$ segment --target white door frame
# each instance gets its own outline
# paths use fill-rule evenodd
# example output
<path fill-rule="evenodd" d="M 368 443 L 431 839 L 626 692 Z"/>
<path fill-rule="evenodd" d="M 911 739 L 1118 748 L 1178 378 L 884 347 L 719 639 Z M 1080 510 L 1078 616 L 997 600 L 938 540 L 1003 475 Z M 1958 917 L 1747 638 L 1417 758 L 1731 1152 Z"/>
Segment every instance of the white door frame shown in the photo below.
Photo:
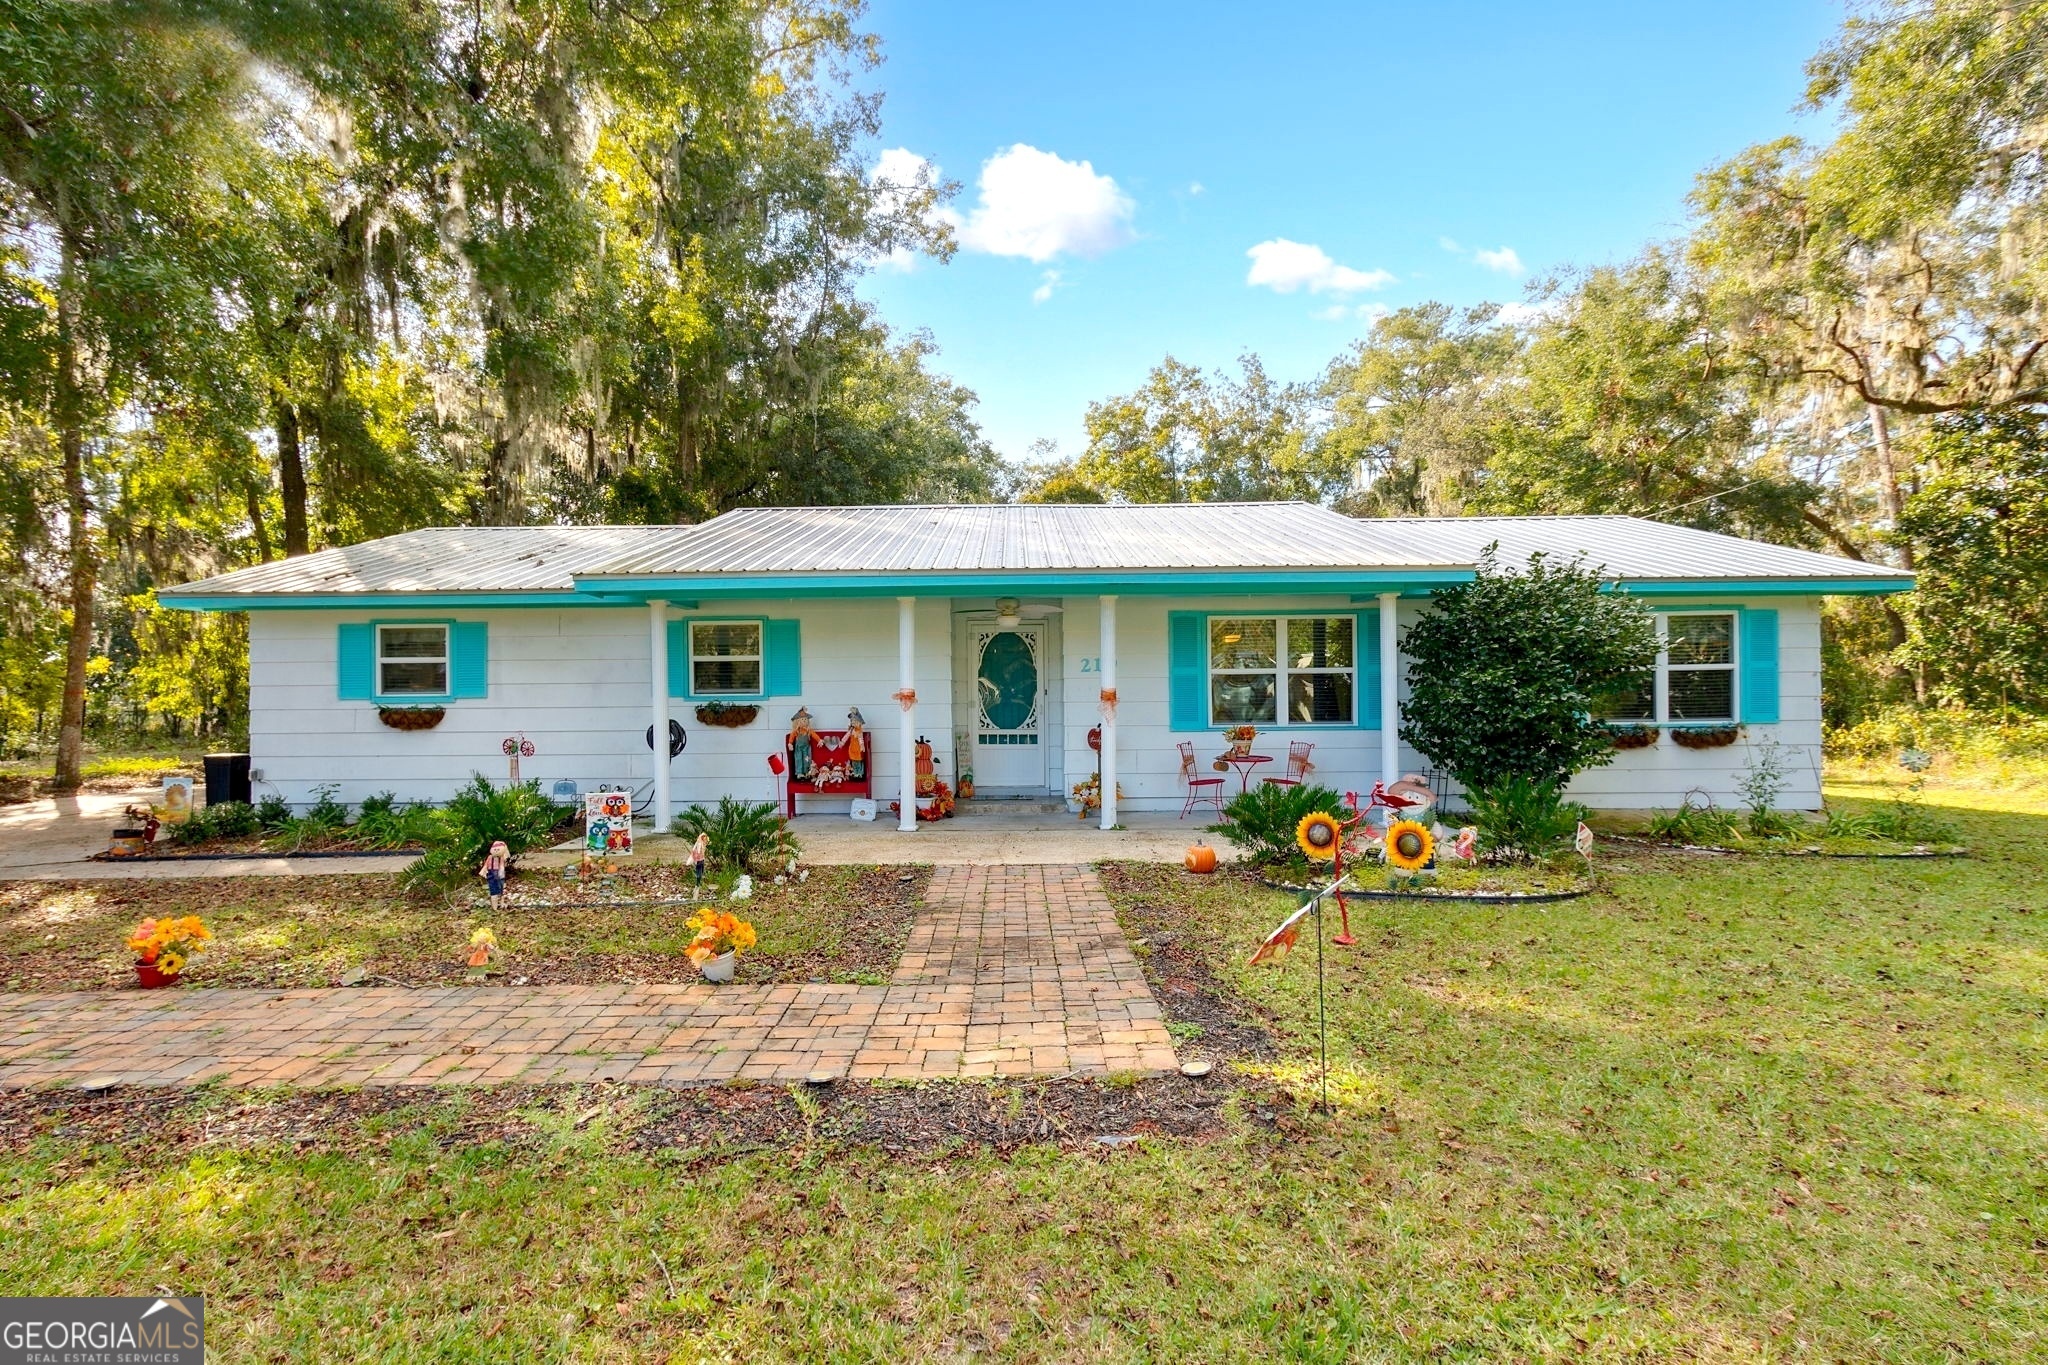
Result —
<path fill-rule="evenodd" d="M 978 633 L 998 628 L 996 613 L 990 610 L 956 611 L 953 616 L 954 645 L 955 713 L 958 720 L 956 740 L 965 742 L 958 760 L 975 772 L 977 792 L 1015 796 L 1043 796 L 1056 794 L 1063 777 L 1063 654 L 1059 614 L 1027 618 L 1026 624 L 1038 629 L 1038 749 L 1043 759 L 1037 781 L 1028 785 L 993 785 L 984 780 L 983 769 L 976 763 L 982 747 L 978 742 L 979 707 L 976 692 L 979 664 L 975 646 Z"/>

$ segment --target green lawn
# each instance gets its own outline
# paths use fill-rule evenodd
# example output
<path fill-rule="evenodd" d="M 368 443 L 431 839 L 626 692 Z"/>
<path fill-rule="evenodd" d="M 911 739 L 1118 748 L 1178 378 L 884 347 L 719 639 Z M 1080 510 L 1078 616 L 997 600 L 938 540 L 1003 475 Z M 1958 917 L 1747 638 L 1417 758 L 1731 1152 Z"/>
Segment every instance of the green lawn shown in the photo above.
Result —
<path fill-rule="evenodd" d="M 1230 1130 L 1212 1139 L 886 1156 L 813 1139 L 742 1153 L 641 1150 L 632 1099 L 534 1114 L 520 1141 L 462 1139 L 462 1098 L 307 1141 L 233 1137 L 208 1145 L 103 1147 L 49 1130 L 0 1158 L 0 1280 L 17 1293 L 204 1291 L 220 1358 L 831 1360 L 1644 1359 L 2037 1360 L 2048 1354 L 2048 807 L 1971 790 L 1943 803 L 1979 856 L 1925 864 L 1632 854 L 1605 865 L 1601 895 L 1540 907 L 1373 903 L 1353 918 L 1362 945 L 1328 959 L 1336 1115 L 1321 1117 L 1274 1094 L 1312 1092 L 1313 951 L 1270 970 L 1241 963 L 1289 901 L 1236 879 L 1196 880 L 1169 869 L 1113 869 L 1122 898 L 1183 903 L 1224 979 L 1273 1012 L 1284 1038 L 1270 1074 L 1247 1078 Z"/>
<path fill-rule="evenodd" d="M 692 939 L 691 878 L 674 863 L 627 867 L 618 878 L 620 904 L 566 904 L 590 892 L 564 884 L 551 868 L 520 872 L 511 880 L 514 894 L 532 903 L 490 912 L 480 881 L 443 897 L 406 897 L 392 875 L 203 880 L 0 883 L 0 991 L 98 989 L 133 986 L 133 956 L 123 946 L 132 925 L 146 916 L 200 915 L 216 939 L 186 970 L 187 986 L 327 987 L 355 968 L 379 985 L 462 985 L 471 930 L 488 923 L 499 941 L 501 977 L 539 984 L 665 983 L 698 981 L 698 970 L 682 956 Z M 750 900 L 727 904 L 755 925 L 761 940 L 741 961 L 739 981 L 757 983 L 818 980 L 885 982 L 900 958 L 909 909 L 921 894 L 924 875 L 899 868 L 821 867 L 800 883 L 759 881 Z M 707 879 L 707 904 L 717 894 Z"/>

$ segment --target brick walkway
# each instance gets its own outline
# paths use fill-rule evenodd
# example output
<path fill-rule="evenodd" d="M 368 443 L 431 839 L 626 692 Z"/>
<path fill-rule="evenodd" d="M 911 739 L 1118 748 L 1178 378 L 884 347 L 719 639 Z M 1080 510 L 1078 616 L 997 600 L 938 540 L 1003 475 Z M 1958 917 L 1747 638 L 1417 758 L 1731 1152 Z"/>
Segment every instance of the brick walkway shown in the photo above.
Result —
<path fill-rule="evenodd" d="M 787 1083 L 823 1069 L 859 1079 L 1167 1070 L 1177 1064 L 1158 1010 L 1093 871 L 1075 866 L 938 867 L 899 970 L 889 985 L 502 987 L 418 989 L 191 990 L 0 995 L 0 1088 L 44 1084 L 195 1084 L 216 1078 L 240 1085 L 401 1085 L 619 1080 L 681 1086 L 742 1077 Z"/>

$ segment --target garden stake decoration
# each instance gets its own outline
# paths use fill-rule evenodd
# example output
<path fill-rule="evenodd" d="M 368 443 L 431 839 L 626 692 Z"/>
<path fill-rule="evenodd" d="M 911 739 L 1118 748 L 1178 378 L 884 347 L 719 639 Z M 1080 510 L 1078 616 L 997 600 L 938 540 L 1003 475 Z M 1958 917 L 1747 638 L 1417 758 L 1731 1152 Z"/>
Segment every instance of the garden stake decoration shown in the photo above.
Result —
<path fill-rule="evenodd" d="M 520 781 L 520 758 L 525 757 L 530 758 L 536 754 L 536 747 L 522 732 L 506 737 L 501 743 L 501 750 L 509 759 L 509 778 L 514 784 Z"/>
<path fill-rule="evenodd" d="M 1341 869 L 1335 879 L 1321 891 L 1309 894 L 1300 907 L 1269 934 L 1249 960 L 1249 966 L 1267 962 L 1278 964 L 1299 941 L 1301 921 L 1313 915 L 1316 928 L 1319 1053 L 1319 1078 L 1322 1112 L 1329 1113 L 1326 996 L 1322 904 L 1325 898 L 1335 895 L 1341 908 L 1344 902 L 1341 887 L 1343 876 Z M 1300 828 L 1305 833 L 1316 815 L 1304 819 Z M 1333 828 L 1338 824 L 1332 817 L 1322 814 L 1321 819 Z M 1324 855 L 1310 854 L 1320 859 Z"/>
<path fill-rule="evenodd" d="M 1325 812 L 1314 812 L 1304 817 L 1297 827 L 1296 835 L 1297 845 L 1310 861 L 1330 861 L 1335 878 L 1330 889 L 1335 895 L 1340 908 L 1341 931 L 1332 940 L 1340 946 L 1351 946 L 1357 942 L 1348 927 L 1348 900 L 1341 887 L 1347 873 L 1343 865 L 1344 844 L 1348 832 L 1364 820 L 1366 813 L 1357 809 L 1355 796 L 1347 794 L 1347 800 L 1354 813 L 1349 820 L 1341 821 Z"/>
<path fill-rule="evenodd" d="M 691 900 L 697 900 L 701 894 L 705 866 L 708 856 L 709 834 L 701 831 L 696 837 L 686 857 L 691 865 L 694 880 Z"/>
<path fill-rule="evenodd" d="M 490 907 L 494 913 L 501 910 L 511 857 L 508 845 L 502 839 L 491 843 L 486 857 L 478 870 L 478 875 L 486 881 Z"/>

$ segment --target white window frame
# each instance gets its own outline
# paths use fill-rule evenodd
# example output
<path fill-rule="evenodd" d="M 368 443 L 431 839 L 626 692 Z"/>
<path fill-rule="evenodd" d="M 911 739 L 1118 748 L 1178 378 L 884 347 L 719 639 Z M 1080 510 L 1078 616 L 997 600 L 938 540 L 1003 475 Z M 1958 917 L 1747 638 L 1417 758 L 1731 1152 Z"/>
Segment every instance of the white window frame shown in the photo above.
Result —
<path fill-rule="evenodd" d="M 374 626 L 374 688 L 376 697 L 400 699 L 425 698 L 444 698 L 452 695 L 452 627 L 448 622 L 422 621 L 418 622 L 379 622 Z M 387 663 L 413 665 L 438 663 L 443 671 L 441 688 L 422 691 L 391 691 L 385 687 L 385 667 Z M 441 653 L 437 656 L 404 655 L 396 656 L 386 655 L 384 645 L 385 632 L 394 630 L 437 630 L 441 632 Z"/>
<path fill-rule="evenodd" d="M 1652 715 L 1645 717 L 1605 716 L 1602 720 L 1616 726 L 1649 725 L 1676 727 L 1728 725 L 1738 723 L 1741 709 L 1741 631 L 1740 610 L 1731 608 L 1690 608 L 1682 610 L 1655 612 L 1659 648 L 1654 673 Z M 1672 664 L 1669 655 L 1670 622 L 1675 618 L 1722 617 L 1729 621 L 1730 656 L 1727 664 Z M 1727 672 L 1730 676 L 1730 714 L 1725 718 L 1690 717 L 1675 718 L 1670 715 L 1670 675 L 1674 672 Z"/>
<path fill-rule="evenodd" d="M 761 697 L 766 695 L 766 618 L 698 618 L 689 620 L 686 625 L 687 676 L 690 696 L 712 698 L 747 697 Z M 750 654 L 706 654 L 698 652 L 696 640 L 698 628 L 728 627 L 736 625 L 751 625 L 757 632 L 756 651 Z M 752 689 L 708 689 L 699 686 L 696 669 L 699 661 L 725 663 L 755 662 L 757 666 L 758 685 Z"/>
<path fill-rule="evenodd" d="M 1357 615 L 1339 611 L 1311 611 L 1277 612 L 1210 612 L 1203 616 L 1204 711 L 1212 728 L 1225 728 L 1242 723 L 1254 724 L 1263 729 L 1315 729 L 1356 728 L 1359 712 L 1359 659 L 1364 643 Z M 1350 621 L 1353 635 L 1353 663 L 1348 667 L 1293 667 L 1287 647 L 1287 623 L 1294 620 Z M 1275 628 L 1275 664 L 1273 669 L 1216 668 L 1213 664 L 1213 623 L 1220 620 L 1239 621 L 1272 621 Z M 1350 715 L 1344 720 L 1298 721 L 1290 717 L 1287 704 L 1292 676 L 1347 675 L 1351 678 Z M 1219 676 L 1274 676 L 1276 685 L 1274 722 L 1242 722 L 1216 718 L 1215 678 Z"/>

